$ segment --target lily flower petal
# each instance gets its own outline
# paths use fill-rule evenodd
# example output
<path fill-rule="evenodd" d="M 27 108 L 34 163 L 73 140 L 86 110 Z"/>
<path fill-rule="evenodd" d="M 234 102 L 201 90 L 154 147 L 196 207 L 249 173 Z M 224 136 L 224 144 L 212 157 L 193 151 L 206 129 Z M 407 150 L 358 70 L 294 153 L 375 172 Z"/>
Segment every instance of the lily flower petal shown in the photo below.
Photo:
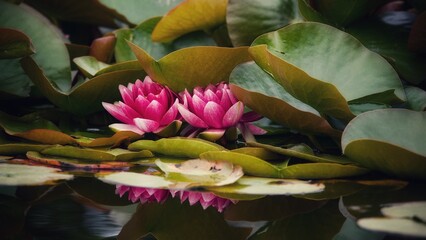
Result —
<path fill-rule="evenodd" d="M 116 132 L 121 131 L 129 131 L 137 133 L 137 134 L 142 135 L 144 134 L 144 131 L 143 131 L 134 125 L 130 124 L 115 123 L 108 126 L 112 129 L 112 130 Z"/>
<path fill-rule="evenodd" d="M 139 118 L 135 118 L 134 120 L 134 124 L 140 129 L 145 132 L 152 132 L 156 130 L 159 126 L 159 123 L 155 121 L 149 119 Z"/>
<path fill-rule="evenodd" d="M 244 109 L 244 104 L 240 101 L 238 101 L 238 102 L 231 106 L 225 114 L 222 122 L 223 126 L 227 128 L 233 126 L 235 126 L 239 121 L 243 115 Z"/>
<path fill-rule="evenodd" d="M 178 110 L 181 115 L 182 115 L 183 119 L 189 123 L 191 125 L 195 127 L 202 128 L 207 128 L 208 126 L 203 120 L 193 113 L 191 112 L 187 109 L 181 104 L 178 104 Z"/>
<path fill-rule="evenodd" d="M 221 106 L 218 103 L 210 101 L 206 105 L 204 109 L 203 118 L 206 123 L 214 128 L 218 128 L 218 129 L 222 128 L 222 120 L 225 114 L 225 112 Z"/>

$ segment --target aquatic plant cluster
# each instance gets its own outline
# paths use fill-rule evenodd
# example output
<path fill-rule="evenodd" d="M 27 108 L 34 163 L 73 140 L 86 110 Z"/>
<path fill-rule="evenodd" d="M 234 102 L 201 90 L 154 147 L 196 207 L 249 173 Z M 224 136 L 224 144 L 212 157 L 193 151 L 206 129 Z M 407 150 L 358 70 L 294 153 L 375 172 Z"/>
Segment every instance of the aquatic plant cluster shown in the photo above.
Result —
<path fill-rule="evenodd" d="M 198 203 L 205 209 L 211 206 L 221 212 L 234 203 L 262 198 L 268 195 L 329 198 L 330 181 L 338 179 L 369 187 L 370 179 L 395 178 L 413 182 L 426 180 L 426 41 L 426 7 L 423 0 L 384 1 L 306 0 L 169 0 L 123 1 L 105 0 L 70 1 L 34 0 L 12 1 L 0 0 L 0 157 L 0 185 L 37 185 L 83 178 L 88 174 L 100 181 L 116 186 L 116 193 L 132 202 L 161 204 L 171 198 L 177 198 L 192 205 Z M 370 221 L 358 221 L 358 226 L 370 230 Z M 417 204 L 401 205 L 416 208 Z"/>

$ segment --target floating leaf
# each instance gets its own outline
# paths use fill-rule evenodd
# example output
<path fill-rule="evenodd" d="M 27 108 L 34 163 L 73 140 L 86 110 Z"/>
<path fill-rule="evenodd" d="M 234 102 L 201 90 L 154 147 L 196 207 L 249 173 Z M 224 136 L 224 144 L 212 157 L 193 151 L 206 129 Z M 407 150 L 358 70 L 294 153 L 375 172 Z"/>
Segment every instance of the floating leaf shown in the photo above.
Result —
<path fill-rule="evenodd" d="M 426 91 L 423 90 L 419 88 L 411 86 L 407 86 L 405 89 L 405 91 L 407 98 L 407 102 L 409 109 L 419 111 L 425 111 L 426 109 Z"/>
<path fill-rule="evenodd" d="M 152 42 L 151 38 L 151 34 L 154 28 L 157 24 L 160 21 L 161 17 L 156 17 L 147 20 L 132 29 L 119 29 L 113 32 L 117 38 L 117 42 L 115 46 L 115 57 L 117 62 L 121 62 L 131 60 L 136 60 L 136 56 L 135 56 L 127 43 L 129 41 L 142 48 L 155 59 L 158 59 L 166 55 L 174 50 L 172 44 L 162 43 L 158 43 Z"/>
<path fill-rule="evenodd" d="M 336 178 L 351 177 L 355 176 L 362 175 L 370 171 L 369 169 L 364 168 L 352 165 L 346 165 L 334 163 L 305 163 L 303 164 L 296 164 L 288 166 L 280 171 L 281 178 L 298 179 L 329 179 Z"/>
<path fill-rule="evenodd" d="M 370 51 L 359 43 L 354 37 L 337 29 L 323 24 L 310 22 L 311 23 L 296 23 L 276 31 L 262 35 L 255 40 L 249 50 L 257 64 L 272 74 L 277 81 L 291 94 L 303 102 L 308 104 L 321 112 L 346 121 L 352 119 L 354 115 L 349 111 L 348 102 L 372 102 L 390 104 L 405 101 L 405 95 L 399 78 L 392 66 L 378 55 Z"/>
<path fill-rule="evenodd" d="M 85 75 L 85 77 L 91 78 L 96 75 L 96 73 L 105 68 L 110 66 L 110 65 L 103 62 L 99 61 L 94 57 L 90 56 L 81 56 L 83 57 L 78 57 L 73 59 L 73 61 L 77 66 L 81 72 Z"/>
<path fill-rule="evenodd" d="M 230 78 L 230 87 L 234 95 L 246 105 L 258 113 L 278 123 L 305 133 L 324 133 L 333 136 L 339 136 L 340 132 L 332 128 L 326 119 L 322 118 L 319 112 L 310 106 L 302 102 L 295 98 L 290 94 L 269 75 L 253 62 L 239 65 L 232 71 Z M 268 106 L 277 106 L 273 108 Z"/>
<path fill-rule="evenodd" d="M 397 12 L 389 12 L 376 19 L 369 19 L 353 25 L 347 28 L 346 31 L 358 39 L 360 42 L 371 50 L 381 55 L 392 65 L 402 78 L 414 84 L 418 84 L 426 79 L 426 60 L 421 54 L 417 54 L 409 50 L 407 44 L 409 32 L 408 30 L 411 26 L 413 17 L 413 14 L 405 11 L 399 11 Z"/>
<path fill-rule="evenodd" d="M 72 137 L 62 132 L 51 122 L 36 116 L 24 116 L 19 118 L 0 112 L 0 127 L 3 128 L 6 133 L 10 135 L 41 143 L 50 144 L 75 144 L 76 142 Z"/>
<path fill-rule="evenodd" d="M 424 222 L 426 221 L 426 202 L 405 202 L 407 203 L 402 203 L 392 204 L 385 207 L 381 209 L 381 211 L 384 216 L 396 218 L 416 218 Z"/>
<path fill-rule="evenodd" d="M 244 175 L 241 167 L 225 161 L 207 161 L 198 159 L 190 160 L 174 164 L 175 163 L 165 163 L 158 159 L 154 162 L 162 171 L 166 173 L 166 179 L 181 182 L 185 182 L 185 185 L 188 185 L 192 187 L 203 186 L 221 186 L 231 184 L 235 182 Z"/>
<path fill-rule="evenodd" d="M 299 14 L 297 1 L 293 0 L 272 0 L 267 1 L 251 0 L 245 1 L 229 0 L 227 8 L 226 21 L 230 39 L 231 39 L 234 46 L 249 46 L 255 38 L 262 34 L 276 30 L 284 26 L 301 20 Z"/>
<path fill-rule="evenodd" d="M 50 147 L 52 147 L 52 145 L 35 144 L 21 143 L 9 143 L 7 144 L 0 144 L 0 155 L 19 155 L 27 153 L 29 151 L 36 151 L 38 152 Z"/>
<path fill-rule="evenodd" d="M 192 89 L 197 86 L 203 87 L 209 84 L 214 84 L 223 81 L 227 81 L 231 72 L 235 66 L 250 59 L 246 47 L 234 48 L 228 48 L 208 46 L 203 46 L 180 49 L 169 54 L 157 61 L 149 55 L 146 51 L 134 44 L 129 42 L 131 48 L 147 74 L 158 83 L 166 85 L 176 92 L 179 92 L 185 89 Z"/>
<path fill-rule="evenodd" d="M 105 170 L 126 169 L 134 165 L 128 162 L 124 162 L 114 161 L 110 162 L 106 161 L 90 160 L 85 160 L 79 159 L 45 155 L 39 153 L 34 151 L 29 151 L 26 155 L 28 159 L 34 162 L 38 162 L 47 165 L 58 167 L 65 169 L 79 169 L 93 171 Z"/>
<path fill-rule="evenodd" d="M 87 147 L 103 147 L 110 146 L 115 147 L 120 145 L 124 142 L 129 141 L 133 141 L 138 139 L 142 137 L 140 135 L 133 132 L 127 131 L 119 131 L 112 136 L 110 137 L 101 137 L 93 139 L 94 138 L 85 138 L 84 142 L 83 140 L 77 139 L 77 141 L 80 146 Z"/>
<path fill-rule="evenodd" d="M 11 58 L 17 58 L 27 56 L 32 54 L 35 52 L 31 42 L 31 39 L 22 32 L 17 30 L 6 28 L 0 28 L 0 59 Z"/>
<path fill-rule="evenodd" d="M 116 173 L 106 174 L 101 174 L 96 177 L 102 181 L 111 184 L 117 185 L 117 184 L 135 187 L 151 188 L 162 189 L 166 189 L 174 184 L 173 182 L 166 179 L 162 176 L 151 175 L 131 172 L 120 172 Z"/>
<path fill-rule="evenodd" d="M 419 112 L 402 109 L 385 109 L 367 112 L 360 115 L 348 124 L 342 136 L 342 147 L 344 154 L 368 168 L 383 171 L 390 174 L 405 177 L 419 178 L 426 179 L 426 149 L 424 143 L 424 136 L 426 136 L 426 112 Z"/>
<path fill-rule="evenodd" d="M 292 147 L 286 148 L 278 147 L 266 144 L 259 143 L 255 142 L 248 142 L 248 146 L 258 147 L 262 147 L 276 153 L 291 157 L 295 157 L 313 162 L 324 163 L 350 164 L 354 164 L 353 161 L 344 156 L 337 156 L 324 154 L 318 155 L 314 154 L 313 150 L 306 145 L 302 144 L 296 145 Z"/>
<path fill-rule="evenodd" d="M 262 178 L 254 177 L 241 177 L 235 184 L 226 186 L 208 188 L 214 192 L 225 192 L 245 194 L 266 195 L 284 195 L 303 194 L 324 191 L 324 185 L 317 183 L 311 183 L 304 181 L 297 180 L 279 179 Z"/>
<path fill-rule="evenodd" d="M 113 102 L 119 98 L 119 91 L 117 91 L 119 85 L 125 85 L 130 82 L 134 82 L 137 78 L 142 78 L 146 75 L 140 70 L 122 70 L 103 74 L 81 84 L 74 88 L 69 92 L 63 92 L 56 88 L 46 77 L 43 71 L 38 66 L 33 59 L 27 57 L 20 60 L 25 71 L 31 78 L 34 82 L 35 85 L 39 87 L 41 92 L 53 103 L 63 109 L 75 114 L 84 115 L 102 110 L 101 102 Z"/>
<path fill-rule="evenodd" d="M 268 161 L 272 161 L 276 160 L 278 161 L 283 159 L 283 156 L 275 153 L 264 148 L 256 147 L 240 147 L 242 148 L 237 148 L 230 151 L 233 152 L 249 155 Z"/>
<path fill-rule="evenodd" d="M 217 0 L 213 1 L 207 0 L 186 0 L 167 13 L 160 21 L 152 33 L 152 40 L 163 42 L 171 41 L 187 33 L 199 30 L 208 30 L 216 27 L 224 23 L 226 14 L 227 0 Z M 179 24 L 175 23 L 179 22 Z"/>
<path fill-rule="evenodd" d="M 58 180 L 69 180 L 73 178 L 73 175 L 58 172 L 59 170 L 55 168 L 46 167 L 40 166 L 33 166 L 10 164 L 0 164 L 0 185 L 14 186 L 31 185 L 39 185 L 48 184 Z"/>
<path fill-rule="evenodd" d="M 181 157 L 198 158 L 200 154 L 205 152 L 223 150 L 224 148 L 219 145 L 205 140 L 192 138 L 175 137 L 173 138 L 163 138 L 156 141 L 148 140 L 141 140 L 134 142 L 128 146 L 128 150 L 149 150 L 153 152 L 168 156 Z"/>
<path fill-rule="evenodd" d="M 304 199 L 319 200 L 339 199 L 340 197 L 351 195 L 360 191 L 367 187 L 361 183 L 350 180 L 346 180 L 332 179 L 330 180 L 325 180 L 319 181 L 325 185 L 324 191 L 317 193 L 307 194 L 298 196 L 297 194 L 295 197 L 299 197 Z"/>
<path fill-rule="evenodd" d="M 32 41 L 36 52 L 33 56 L 35 60 L 45 72 L 46 76 L 54 82 L 60 90 L 67 91 L 71 85 L 71 79 L 69 57 L 67 50 L 64 44 L 64 38 L 50 22 L 37 12 L 28 7 L 17 6 L 1 0 L 0 7 L 2 10 L 0 14 L 0 27 L 5 28 L 11 28 L 25 33 Z M 0 90 L 5 92 L 23 97 L 28 97 L 31 89 L 29 88 L 33 85 L 20 66 L 18 58 L 8 60 L 0 60 L 0 79 L 2 79 Z M 53 57 L 51 53 L 55 53 Z"/>
<path fill-rule="evenodd" d="M 243 169 L 244 173 L 254 176 L 265 177 L 271 177 L 276 178 L 280 177 L 280 168 L 269 163 L 259 158 L 245 154 L 235 152 L 225 151 L 209 151 L 200 154 L 200 158 L 205 160 L 216 161 L 225 161 L 230 162 L 233 164 L 241 166 Z"/>
<path fill-rule="evenodd" d="M 161 1 L 155 0 L 147 0 L 143 1 L 135 0 L 126 1 L 104 0 L 100 0 L 99 2 L 109 8 L 114 10 L 119 13 L 124 17 L 130 22 L 134 24 L 137 24 L 145 20 L 150 18 L 164 15 L 166 13 L 181 2 L 180 0 Z"/>
<path fill-rule="evenodd" d="M 151 152 L 147 150 L 143 150 L 138 152 L 133 152 L 125 149 L 115 148 L 108 150 L 97 149 L 87 148 L 82 148 L 70 146 L 55 146 L 41 151 L 42 154 L 63 157 L 82 159 L 97 161 L 125 161 L 136 160 L 140 158 L 152 157 L 153 156 Z"/>

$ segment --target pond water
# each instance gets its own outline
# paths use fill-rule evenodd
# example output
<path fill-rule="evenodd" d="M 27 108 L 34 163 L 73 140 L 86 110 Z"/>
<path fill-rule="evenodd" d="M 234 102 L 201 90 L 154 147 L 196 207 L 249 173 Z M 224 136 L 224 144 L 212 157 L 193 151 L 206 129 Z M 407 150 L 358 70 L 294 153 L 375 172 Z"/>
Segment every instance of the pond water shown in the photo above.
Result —
<path fill-rule="evenodd" d="M 115 192 L 115 186 L 100 181 L 89 174 L 79 174 L 72 180 L 44 186 L 0 186 L 0 239 L 153 239 L 362 239 L 416 239 L 407 235 L 393 234 L 366 230 L 357 226 L 356 222 L 362 218 L 382 216 L 381 208 L 391 203 L 401 203 L 426 201 L 426 184 L 422 182 L 407 182 L 381 178 L 369 179 L 333 180 L 323 181 L 326 187 L 324 192 L 306 195 L 288 196 L 269 196 L 247 201 L 241 201 L 228 207 L 221 213 L 211 206 L 204 211 L 200 204 L 189 205 L 188 201 L 181 203 L 179 199 L 170 198 L 162 204 L 156 203 L 139 204 L 130 202 L 125 194 L 121 199 Z M 415 218 L 418 223 L 426 225 L 419 214 L 420 218 Z"/>

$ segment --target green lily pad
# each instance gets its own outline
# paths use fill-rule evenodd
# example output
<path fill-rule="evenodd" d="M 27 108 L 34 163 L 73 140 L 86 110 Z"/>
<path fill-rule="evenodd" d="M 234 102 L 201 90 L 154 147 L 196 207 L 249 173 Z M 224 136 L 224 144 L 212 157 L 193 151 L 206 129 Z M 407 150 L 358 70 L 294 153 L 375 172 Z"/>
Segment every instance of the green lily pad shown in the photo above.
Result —
<path fill-rule="evenodd" d="M 296 179 L 331 179 L 336 178 L 351 177 L 366 174 L 371 170 L 353 165 L 346 165 L 334 163 L 305 163 L 303 164 L 296 164 L 288 166 L 280 170 L 281 178 Z"/>
<path fill-rule="evenodd" d="M 197 86 L 205 86 L 223 81 L 227 81 L 231 72 L 235 66 L 250 59 L 246 47 L 234 48 L 228 48 L 208 46 L 203 46 L 186 48 L 175 51 L 165 56 L 157 61 L 149 55 L 146 51 L 134 44 L 129 42 L 131 48 L 147 74 L 157 82 L 161 84 L 166 85 L 174 91 L 179 92 L 185 89 L 192 89 Z"/>
<path fill-rule="evenodd" d="M 69 56 L 66 48 L 64 44 L 64 39 L 61 33 L 45 18 L 39 13 L 28 7 L 18 6 L 1 0 L 0 7 L 2 10 L 0 14 L 0 27 L 18 30 L 26 34 L 31 40 L 36 52 L 33 56 L 35 60 L 45 72 L 46 76 L 54 82 L 60 90 L 65 91 L 69 90 L 71 83 L 71 78 Z M 0 90 L 12 94 L 23 97 L 28 97 L 31 90 L 30 87 L 33 85 L 22 69 L 19 63 L 19 59 L 2 59 L 0 62 L 0 79 L 2 79 Z M 55 53 L 53 57 L 52 53 Z"/>
<path fill-rule="evenodd" d="M 145 20 L 154 17 L 161 16 L 167 13 L 171 9 L 180 3 L 182 1 L 178 0 L 165 1 L 151 0 L 142 1 L 136 0 L 125 1 L 105 0 L 100 0 L 99 2 L 109 8 L 114 10 L 120 14 L 124 17 L 130 22 L 136 25 Z"/>
<path fill-rule="evenodd" d="M 198 158 L 200 154 L 206 152 L 210 151 L 214 151 L 225 150 L 222 146 L 205 140 L 192 138 L 175 137 L 173 138 L 163 138 L 156 141 L 148 140 L 141 140 L 134 142 L 128 146 L 128 150 L 147 150 L 164 155 L 168 156 L 181 157 Z"/>
<path fill-rule="evenodd" d="M 235 152 L 227 151 L 209 151 L 200 154 L 200 159 L 212 161 L 226 161 L 236 165 L 242 166 L 244 173 L 254 176 L 265 177 L 280 178 L 280 168 L 261 159 L 256 157 L 245 154 Z M 284 168 L 287 162 L 285 161 Z"/>
<path fill-rule="evenodd" d="M 11 155 L 11 156 L 24 154 L 28 152 L 29 151 L 36 151 L 38 152 L 50 147 L 52 147 L 52 145 L 37 144 L 21 143 L 9 143 L 7 144 L 0 144 L 0 155 Z"/>
<path fill-rule="evenodd" d="M 166 179 L 162 176 L 144 174 L 140 173 L 130 172 L 115 172 L 117 173 L 105 174 L 98 174 L 97 177 L 100 180 L 107 183 L 117 185 L 117 184 L 135 187 L 151 188 L 162 189 L 167 189 L 175 183 Z"/>
<path fill-rule="evenodd" d="M 83 57 L 78 57 L 73 59 L 73 61 L 77 66 L 79 69 L 86 77 L 91 78 L 96 75 L 96 73 L 105 68 L 110 66 L 110 65 L 100 61 L 98 61 L 95 57 L 91 56 L 81 56 Z"/>
<path fill-rule="evenodd" d="M 50 184 L 54 181 L 61 180 L 69 180 L 73 178 L 73 175 L 58 172 L 58 169 L 54 168 L 39 166 L 18 165 L 14 164 L 0 164 L 0 185 L 14 186 L 31 185 L 39 185 Z"/>
<path fill-rule="evenodd" d="M 287 148 L 278 147 L 266 144 L 259 143 L 255 142 L 248 142 L 249 146 L 257 147 L 261 147 L 269 150 L 276 153 L 291 157 L 294 157 L 302 159 L 313 162 L 322 163 L 326 163 L 349 164 L 355 164 L 353 161 L 344 156 L 339 156 L 324 154 L 320 154 L 316 155 L 310 147 L 304 144 L 300 144 Z"/>
<path fill-rule="evenodd" d="M 38 162 L 43 164 L 62 168 L 63 169 L 79 169 L 92 171 L 107 170 L 126 169 L 134 165 L 129 162 L 113 161 L 109 161 L 89 160 L 73 158 L 45 155 L 38 152 L 32 151 L 28 151 L 26 155 L 31 161 Z"/>
<path fill-rule="evenodd" d="M 130 82 L 133 82 L 137 79 L 141 79 L 146 75 L 143 71 L 135 69 L 129 70 L 121 70 L 103 74 L 86 81 L 75 87 L 71 91 L 65 92 L 61 91 L 52 84 L 34 60 L 29 57 L 21 59 L 21 64 L 25 71 L 31 78 L 35 85 L 39 87 L 41 92 L 54 104 L 65 110 L 78 115 L 85 115 L 99 111 L 103 109 L 101 102 L 113 102 L 119 99 L 120 95 L 119 91 L 117 90 L 119 85 L 125 85 Z"/>
<path fill-rule="evenodd" d="M 57 146 L 48 148 L 41 151 L 42 154 L 63 157 L 82 159 L 98 161 L 127 161 L 136 160 L 140 158 L 152 157 L 153 155 L 150 151 L 144 150 L 137 152 L 133 152 L 125 149 L 115 148 L 109 150 L 86 148 L 82 148 L 70 146 Z"/>
<path fill-rule="evenodd" d="M 136 56 L 135 56 L 127 43 L 129 41 L 142 48 L 146 50 L 154 59 L 158 59 L 166 55 L 174 50 L 172 44 L 164 43 L 156 43 L 151 40 L 151 34 L 154 28 L 157 24 L 160 21 L 161 17 L 156 17 L 147 20 L 138 25 L 134 28 L 130 29 L 125 29 L 125 28 L 114 31 L 114 34 L 117 38 L 117 42 L 115 46 L 115 57 L 117 62 L 120 62 L 132 60 L 136 60 Z"/>
<path fill-rule="evenodd" d="M 227 0 L 217 0 L 213 1 L 207 0 L 186 0 L 167 13 L 160 21 L 152 33 L 152 39 L 155 41 L 166 42 L 171 41 L 185 34 L 199 30 L 208 30 L 225 23 Z M 175 23 L 179 22 L 179 24 Z"/>
<path fill-rule="evenodd" d="M 402 109 L 385 109 L 367 112 L 360 115 L 348 124 L 342 136 L 342 148 L 345 155 L 365 166 L 372 169 L 383 171 L 390 174 L 399 176 L 426 179 L 426 149 L 424 143 L 424 136 L 426 136 L 426 112 L 420 112 Z"/>
<path fill-rule="evenodd" d="M 22 32 L 17 30 L 6 28 L 0 28 L 0 59 L 18 58 L 30 55 L 35 53 L 34 48 L 29 37 Z"/>
<path fill-rule="evenodd" d="M 264 148 L 256 147 L 240 147 L 242 148 L 237 148 L 230 151 L 233 152 L 249 155 L 268 161 L 276 161 L 283 160 L 283 156 L 279 154 L 277 154 Z"/>
<path fill-rule="evenodd" d="M 114 147 L 119 146 L 123 143 L 127 141 L 133 141 L 141 138 L 142 136 L 133 132 L 127 131 L 119 131 L 112 136 L 110 137 L 88 138 L 78 138 L 77 141 L 80 146 L 85 147 L 105 147 L 110 146 Z"/>
<path fill-rule="evenodd" d="M 272 120 L 277 123 L 281 124 L 305 133 L 322 133 L 334 136 L 340 136 L 340 131 L 333 129 L 326 119 L 321 116 L 319 112 L 312 107 L 302 102 L 291 95 L 268 74 L 262 70 L 259 66 L 252 62 L 239 65 L 232 71 L 230 78 L 230 87 L 234 95 L 247 106 L 256 112 Z M 277 106 L 273 108 L 268 106 Z"/>
<path fill-rule="evenodd" d="M 349 108 L 348 103 L 362 103 L 371 102 L 387 104 L 399 103 L 405 101 L 405 96 L 400 79 L 390 64 L 383 58 L 361 45 L 355 38 L 350 35 L 330 26 L 319 23 L 310 22 L 293 24 L 276 31 L 262 35 L 255 40 L 249 50 L 256 63 L 265 70 L 271 73 L 278 82 L 292 95 L 303 102 L 313 107 L 322 113 L 347 121 L 354 117 Z"/>
<path fill-rule="evenodd" d="M 407 104 L 409 108 L 409 109 L 417 111 L 425 111 L 426 109 L 426 91 L 423 90 L 419 88 L 411 86 L 406 86 L 405 91 L 407 98 Z"/>
<path fill-rule="evenodd" d="M 235 182 L 244 175 L 241 167 L 226 161 L 209 161 L 197 159 L 184 161 L 179 163 L 165 163 L 158 159 L 155 162 L 158 167 L 166 174 L 166 179 L 179 182 L 185 182 L 185 185 L 190 185 L 191 187 L 204 186 L 221 186 L 231 184 Z"/>
<path fill-rule="evenodd" d="M 353 25 L 347 28 L 346 31 L 355 37 L 364 45 L 371 50 L 381 55 L 392 65 L 402 78 L 413 84 L 418 84 L 426 79 L 426 59 L 420 54 L 410 51 L 407 44 L 409 33 L 407 29 L 411 28 L 411 22 L 406 19 L 414 18 L 413 14 L 405 11 L 400 11 L 398 12 L 390 12 L 383 15 L 379 18 L 371 19 L 366 20 Z"/>
<path fill-rule="evenodd" d="M 22 138 L 36 142 L 48 144 L 75 144 L 76 142 L 72 137 L 62 132 L 51 122 L 33 115 L 24 116 L 20 118 L 6 114 L 7 113 L 0 112 L 0 127 L 9 135 Z"/>
<path fill-rule="evenodd" d="M 214 192 L 225 192 L 245 194 L 266 195 L 284 195 L 305 194 L 310 193 L 319 192 L 324 190 L 324 185 L 319 183 L 311 183 L 304 181 L 299 180 L 277 179 L 266 178 L 250 177 L 241 177 L 235 184 L 224 186 L 207 188 Z"/>
<path fill-rule="evenodd" d="M 366 186 L 358 182 L 350 180 L 336 179 L 332 179 L 326 180 L 319 181 L 325 185 L 324 191 L 317 193 L 307 194 L 298 196 L 297 194 L 295 197 L 299 197 L 304 199 L 317 200 L 315 201 L 322 200 L 338 199 L 344 196 L 348 196 L 358 192 L 366 188 Z"/>
<path fill-rule="evenodd" d="M 299 21 L 301 21 L 298 8 L 297 1 L 293 0 L 268 0 L 270 1 L 252 0 L 246 1 L 230 0 L 228 2 L 226 19 L 229 36 L 234 46 L 249 46 L 255 38 L 262 34 L 276 30 L 286 25 Z"/>

